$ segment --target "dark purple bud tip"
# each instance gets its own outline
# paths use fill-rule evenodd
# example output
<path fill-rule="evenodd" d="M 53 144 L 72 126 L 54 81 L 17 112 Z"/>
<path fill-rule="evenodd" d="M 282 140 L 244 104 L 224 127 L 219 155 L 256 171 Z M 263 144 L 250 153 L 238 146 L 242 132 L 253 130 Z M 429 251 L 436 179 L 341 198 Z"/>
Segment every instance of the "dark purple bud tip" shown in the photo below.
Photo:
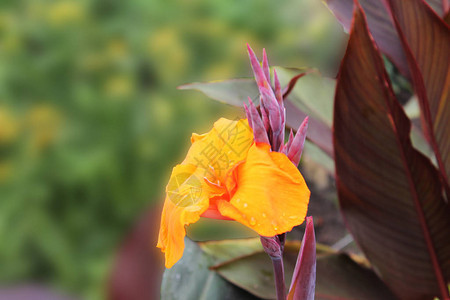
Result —
<path fill-rule="evenodd" d="M 281 247 L 280 242 L 277 236 L 272 237 L 268 237 L 260 236 L 261 243 L 263 247 L 265 252 L 272 258 L 281 258 L 282 256 L 282 251 Z"/>

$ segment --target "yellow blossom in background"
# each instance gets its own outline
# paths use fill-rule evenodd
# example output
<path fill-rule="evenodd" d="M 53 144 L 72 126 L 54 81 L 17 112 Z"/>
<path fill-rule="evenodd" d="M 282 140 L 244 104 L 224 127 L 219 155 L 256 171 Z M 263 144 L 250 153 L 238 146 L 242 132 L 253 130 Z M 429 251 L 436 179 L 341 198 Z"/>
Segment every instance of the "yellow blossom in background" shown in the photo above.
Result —
<path fill-rule="evenodd" d="M 27 123 L 28 129 L 30 133 L 30 147 L 32 152 L 38 152 L 43 149 L 49 146 L 57 137 L 61 127 L 63 119 L 60 111 L 52 106 L 46 105 L 37 105 L 39 106 L 32 107 L 28 113 L 27 118 Z"/>
<path fill-rule="evenodd" d="M 48 21 L 54 25 L 60 25 L 71 22 L 75 21 L 79 21 L 83 19 L 86 13 L 84 8 L 81 2 L 77 1 L 57 1 L 48 8 Z"/>
<path fill-rule="evenodd" d="M 108 43 L 107 48 L 107 56 L 114 60 L 120 60 L 126 57 L 128 53 L 128 46 L 123 40 L 119 39 L 113 39 Z"/>
<path fill-rule="evenodd" d="M 125 99 L 126 97 L 131 95 L 134 89 L 132 79 L 128 77 L 130 76 L 121 75 L 117 75 L 119 76 L 115 76 L 108 79 L 105 85 L 105 90 L 107 95 L 112 97 Z"/>
<path fill-rule="evenodd" d="M 48 8 L 48 18 L 52 23 L 56 24 L 60 24 L 78 20 L 82 19 L 85 14 L 84 8 L 81 3 L 82 2 L 76 1 L 57 1 Z"/>
<path fill-rule="evenodd" d="M 164 28 L 160 28 L 149 37 L 148 42 L 149 56 L 160 58 L 155 63 L 159 72 L 161 77 L 165 80 L 179 76 L 186 68 L 190 64 L 189 60 L 190 56 L 187 48 L 184 44 L 179 31 L 172 27 L 168 27 Z"/>
<path fill-rule="evenodd" d="M 5 182 L 10 178 L 13 173 L 13 166 L 12 162 L 0 162 L 0 184 Z"/>
<path fill-rule="evenodd" d="M 2 144 L 6 144 L 10 143 L 14 140 L 15 140 L 19 132 L 19 123 L 15 116 L 12 113 L 7 107 L 1 107 L 0 105 L 0 145 Z"/>

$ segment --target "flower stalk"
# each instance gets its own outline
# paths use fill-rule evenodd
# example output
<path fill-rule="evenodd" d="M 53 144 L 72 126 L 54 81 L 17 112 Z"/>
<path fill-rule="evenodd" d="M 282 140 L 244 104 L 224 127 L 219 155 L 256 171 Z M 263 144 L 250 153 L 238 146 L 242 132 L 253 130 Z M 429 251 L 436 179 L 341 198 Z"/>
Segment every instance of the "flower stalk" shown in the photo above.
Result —
<path fill-rule="evenodd" d="M 279 238 L 279 236 L 269 237 L 260 236 L 261 243 L 265 251 L 271 259 L 273 267 L 274 273 L 274 277 L 276 289 L 277 300 L 286 300 L 286 291 L 284 273 L 283 255 L 284 241 L 282 242 Z"/>
<path fill-rule="evenodd" d="M 308 117 L 305 118 L 294 136 L 291 130 L 287 143 L 284 145 L 286 113 L 283 101 L 283 97 L 279 80 L 275 70 L 274 71 L 274 81 L 275 89 L 271 88 L 270 71 L 267 56 L 264 49 L 263 54 L 262 67 L 251 47 L 247 45 L 250 60 L 260 94 L 260 114 L 250 98 L 248 99 L 249 105 L 244 104 L 244 106 L 249 123 L 253 130 L 255 142 L 270 144 L 272 151 L 284 153 L 293 164 L 297 166 L 300 160 L 305 141 L 308 124 Z M 261 243 L 266 253 L 270 256 L 273 266 L 277 300 L 286 300 L 286 290 L 284 276 L 283 253 L 286 233 L 282 233 L 272 237 L 260 236 Z"/>
<path fill-rule="evenodd" d="M 272 262 L 274 271 L 275 282 L 276 290 L 277 300 L 285 300 L 286 298 L 286 292 L 284 274 L 284 268 L 283 261 L 282 257 L 278 258 L 273 258 L 271 257 Z"/>

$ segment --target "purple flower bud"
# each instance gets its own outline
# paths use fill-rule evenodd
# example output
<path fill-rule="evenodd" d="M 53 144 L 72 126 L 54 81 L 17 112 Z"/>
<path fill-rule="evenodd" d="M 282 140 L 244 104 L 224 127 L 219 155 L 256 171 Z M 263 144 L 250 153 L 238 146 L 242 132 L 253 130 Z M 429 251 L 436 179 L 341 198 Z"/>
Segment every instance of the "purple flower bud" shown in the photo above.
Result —
<path fill-rule="evenodd" d="M 263 49 L 263 55 L 262 66 L 264 74 L 269 85 L 270 87 L 270 70 L 268 62 L 267 55 L 265 49 Z"/>
<path fill-rule="evenodd" d="M 283 95 L 280 82 L 278 78 L 278 76 L 275 69 L 274 70 L 274 75 L 275 91 L 275 95 L 278 102 L 280 108 L 280 112 L 282 121 L 282 127 L 285 127 L 285 123 L 286 115 L 283 98 Z"/>
<path fill-rule="evenodd" d="M 278 236 L 270 237 L 268 237 L 260 236 L 261 243 L 265 252 L 272 258 L 281 258 L 282 256 L 282 252 L 280 242 Z"/>
<path fill-rule="evenodd" d="M 281 121 L 281 117 L 280 110 L 278 104 L 276 100 L 273 96 L 273 93 L 270 92 L 271 90 L 265 88 L 261 88 L 261 92 L 262 100 L 263 104 L 266 109 L 268 113 L 269 118 L 271 127 L 273 131 L 279 131 L 281 128 L 282 123 Z"/>
<path fill-rule="evenodd" d="M 277 100 L 280 105 L 280 107 L 283 103 L 283 98 L 280 81 L 279 81 L 277 73 L 275 69 L 274 70 L 274 75 L 275 91 L 275 95 Z"/>
<path fill-rule="evenodd" d="M 271 87 L 266 79 L 266 78 L 259 62 L 255 54 L 249 45 L 247 43 L 248 52 L 252 67 L 255 77 L 257 84 L 259 88 L 264 87 L 268 89 Z"/>
<path fill-rule="evenodd" d="M 270 145 L 269 141 L 266 130 L 265 130 L 263 122 L 260 117 L 257 110 L 250 97 L 248 97 L 249 103 L 248 111 L 250 116 L 249 120 L 251 119 L 252 123 L 251 127 L 252 127 L 254 135 L 255 142 L 262 142 Z"/>
<path fill-rule="evenodd" d="M 262 119 L 266 132 L 270 132 L 269 131 L 270 128 L 269 119 L 266 108 L 265 108 L 263 100 L 262 102 L 262 97 L 260 97 L 260 108 Z"/>
<path fill-rule="evenodd" d="M 306 136 L 306 133 L 308 125 L 308 117 L 306 117 L 300 126 L 288 151 L 287 155 L 290 160 L 297 166 L 300 161 L 300 160 L 303 149 Z"/>
<path fill-rule="evenodd" d="M 294 137 L 292 129 L 290 129 L 290 132 L 288 140 L 285 146 L 284 147 L 284 151 L 286 152 L 284 152 L 287 156 L 287 152 L 288 153 L 293 141 Z"/>
<path fill-rule="evenodd" d="M 253 130 L 252 117 L 252 116 L 247 105 L 246 104 L 245 102 L 244 104 L 244 108 L 246 115 L 246 116 L 248 120 L 249 125 Z"/>

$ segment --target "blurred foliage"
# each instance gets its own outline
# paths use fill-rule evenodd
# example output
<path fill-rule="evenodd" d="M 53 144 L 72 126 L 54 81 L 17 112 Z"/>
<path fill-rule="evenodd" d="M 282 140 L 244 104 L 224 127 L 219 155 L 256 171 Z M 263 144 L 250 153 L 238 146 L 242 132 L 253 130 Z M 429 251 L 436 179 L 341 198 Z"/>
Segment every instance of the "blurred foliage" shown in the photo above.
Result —
<path fill-rule="evenodd" d="M 123 1 L 103 0 L 53 1 L 47 0 L 5 0 L 0 3 L 0 238 L 0 284 L 28 281 L 46 282 L 89 299 L 102 299 L 112 259 L 126 231 L 146 207 L 160 200 L 171 168 L 185 151 L 192 131 L 204 132 L 219 115 L 235 118 L 237 111 L 209 101 L 195 92 L 179 92 L 175 86 L 188 82 L 247 76 L 251 75 L 244 44 L 249 41 L 256 50 L 267 46 L 273 64 L 294 66 L 317 66 L 330 73 L 335 71 L 340 57 L 336 46 L 341 39 L 340 30 L 333 17 L 318 0 L 289 0 L 280 2 L 268 0 L 215 1 L 185 0 L 166 1 L 136 0 Z"/>

